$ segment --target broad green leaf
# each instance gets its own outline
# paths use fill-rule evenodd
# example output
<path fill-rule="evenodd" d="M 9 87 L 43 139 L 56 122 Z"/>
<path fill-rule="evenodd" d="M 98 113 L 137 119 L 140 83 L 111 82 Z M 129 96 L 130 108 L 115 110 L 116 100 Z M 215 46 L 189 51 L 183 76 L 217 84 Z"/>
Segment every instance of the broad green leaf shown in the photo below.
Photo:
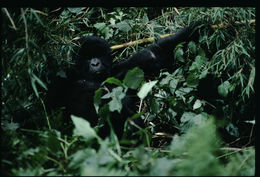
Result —
<path fill-rule="evenodd" d="M 1 122 L 3 123 L 3 127 L 6 129 L 13 131 L 14 131 L 20 127 L 18 123 L 5 121 L 3 122 L 5 123 Z"/>
<path fill-rule="evenodd" d="M 123 92 L 123 88 L 121 87 L 116 87 L 115 89 L 114 87 L 111 93 L 112 95 L 112 99 L 109 103 L 109 110 L 112 112 L 117 110 L 120 114 L 122 107 L 122 105 L 121 100 L 125 97 L 125 93 Z"/>
<path fill-rule="evenodd" d="M 73 122 L 73 123 L 75 126 L 75 128 L 73 132 L 73 135 L 77 136 L 81 136 L 85 138 L 85 140 L 90 140 L 94 138 L 97 138 L 98 137 L 96 133 L 92 127 L 91 127 L 89 122 L 86 120 L 82 118 L 72 115 L 71 114 L 71 118 Z"/>
<path fill-rule="evenodd" d="M 206 61 L 206 58 L 202 56 L 197 56 L 195 59 L 196 65 L 198 69 L 202 69 L 201 68 Z"/>
<path fill-rule="evenodd" d="M 234 124 L 230 123 L 225 127 L 227 128 L 225 128 L 230 135 L 237 137 L 239 137 L 239 133 L 238 129 Z"/>
<path fill-rule="evenodd" d="M 123 21 L 118 23 L 115 25 L 115 27 L 124 32 L 127 32 L 131 30 L 131 27 L 127 22 Z"/>
<path fill-rule="evenodd" d="M 123 81 L 124 84 L 128 87 L 132 89 L 137 89 L 141 83 L 144 79 L 144 73 L 140 68 L 136 67 L 135 68 L 127 72 L 127 73 Z"/>
<path fill-rule="evenodd" d="M 144 99 L 147 95 L 152 89 L 158 81 L 159 80 L 154 80 L 156 81 L 152 81 L 144 84 L 143 85 L 140 90 L 137 94 L 140 99 Z"/>
<path fill-rule="evenodd" d="M 226 97 L 227 96 L 229 91 L 230 85 L 229 81 L 226 81 L 224 82 L 218 86 L 218 92 L 221 96 Z"/>
<path fill-rule="evenodd" d="M 168 75 L 166 75 L 168 76 L 164 78 L 160 81 L 160 85 L 166 85 L 170 82 L 172 78 Z"/>
<path fill-rule="evenodd" d="M 105 23 L 97 23 L 93 25 L 94 27 L 100 31 L 107 26 L 106 25 Z"/>
<path fill-rule="evenodd" d="M 182 87 L 180 88 L 175 91 L 175 93 L 177 97 L 181 97 L 187 94 L 193 90 L 193 88 L 187 87 Z"/>
<path fill-rule="evenodd" d="M 184 60 L 183 55 L 184 53 L 182 48 L 178 48 L 175 52 L 174 55 L 175 53 L 175 57 L 178 61 L 182 62 L 185 62 L 185 58 Z"/>
<path fill-rule="evenodd" d="M 181 122 L 180 127 L 182 132 L 186 132 L 187 130 L 195 125 L 198 125 L 204 122 L 205 122 L 208 117 L 209 116 L 205 113 L 197 114 L 190 112 L 186 112 L 182 115 L 181 120 Z"/>
<path fill-rule="evenodd" d="M 105 82 L 110 84 L 114 84 L 118 86 L 122 86 L 123 85 L 121 81 L 113 77 L 110 77 L 106 79 Z"/>
<path fill-rule="evenodd" d="M 86 8 L 84 7 L 80 8 L 68 8 L 68 10 L 72 13 L 76 13 L 74 14 L 78 15 L 84 12 L 83 10 Z"/>
<path fill-rule="evenodd" d="M 196 114 L 192 112 L 184 112 L 180 120 L 181 120 L 182 124 L 183 123 L 190 121 L 194 116 L 195 118 Z"/>
<path fill-rule="evenodd" d="M 109 117 L 110 115 L 109 107 L 108 103 L 106 104 L 100 108 L 99 112 L 98 113 L 99 116 L 105 119 Z"/>
<path fill-rule="evenodd" d="M 171 93 L 174 94 L 175 91 L 177 87 L 179 80 L 177 79 L 173 79 L 170 81 L 169 88 Z"/>
<path fill-rule="evenodd" d="M 220 141 L 217 135 L 216 131 L 216 126 L 213 119 L 209 119 L 198 124 L 194 127 L 190 129 L 180 136 L 175 135 L 172 140 L 170 148 L 172 157 L 180 157 L 180 160 L 175 165 L 174 174 L 178 176 L 185 176 L 189 175 L 198 176 L 207 176 L 216 175 L 216 174 L 220 176 L 226 174 L 225 169 L 217 157 L 215 152 L 218 152 L 220 145 Z M 194 168 L 193 164 L 197 164 L 196 168 Z"/>
<path fill-rule="evenodd" d="M 159 113 L 160 109 L 159 102 L 154 98 L 152 98 L 149 100 L 151 112 L 155 114 Z"/>
<path fill-rule="evenodd" d="M 201 73 L 199 76 L 199 79 L 202 79 L 206 77 L 208 72 L 207 68 L 206 70 L 205 70 L 202 72 Z"/>
<path fill-rule="evenodd" d="M 197 99 L 194 104 L 193 106 L 193 110 L 200 108 L 202 105 L 201 101 L 198 99 Z"/>
<path fill-rule="evenodd" d="M 45 144 L 47 148 L 53 152 L 53 153 L 57 153 L 60 149 L 60 142 L 58 138 L 60 137 L 60 132 L 53 130 L 46 132 L 45 133 L 46 138 L 44 139 L 46 144 Z"/>
<path fill-rule="evenodd" d="M 195 70 L 194 72 L 191 72 L 188 76 L 186 80 L 188 86 L 193 87 L 197 86 L 199 82 L 198 74 Z"/>
<path fill-rule="evenodd" d="M 199 48 L 198 55 L 203 56 L 201 57 L 205 57 L 206 56 L 205 51 L 201 48 Z"/>
<path fill-rule="evenodd" d="M 107 99 L 112 97 L 112 96 L 111 92 L 109 92 L 107 93 L 101 97 L 103 99 Z"/>
<path fill-rule="evenodd" d="M 80 167 L 81 167 L 81 165 L 91 157 L 95 157 L 97 154 L 95 149 L 85 148 L 86 149 L 79 150 L 74 153 L 70 156 L 70 160 L 68 166 L 69 169 L 76 169 Z"/>
<path fill-rule="evenodd" d="M 100 87 L 99 89 L 95 91 L 94 100 L 94 105 L 96 112 L 98 112 L 99 106 L 101 102 L 102 90 Z"/>
<path fill-rule="evenodd" d="M 196 46 L 195 42 L 191 41 L 190 43 L 189 41 L 188 47 L 194 55 L 196 52 Z"/>

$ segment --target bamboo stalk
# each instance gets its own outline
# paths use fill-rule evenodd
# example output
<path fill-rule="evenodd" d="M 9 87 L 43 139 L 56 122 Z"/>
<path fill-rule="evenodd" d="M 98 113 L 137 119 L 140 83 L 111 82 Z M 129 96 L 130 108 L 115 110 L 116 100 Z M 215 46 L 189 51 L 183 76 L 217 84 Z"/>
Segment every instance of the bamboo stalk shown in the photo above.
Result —
<path fill-rule="evenodd" d="M 152 37 L 148 38 L 140 39 L 138 40 L 129 42 L 118 45 L 111 46 L 112 51 L 113 50 L 117 50 L 118 49 L 127 47 L 137 45 L 138 43 L 138 45 L 147 43 L 151 43 L 155 41 L 155 37 Z M 219 29 L 224 28 L 228 26 L 228 24 L 224 23 L 220 23 L 222 24 L 212 25 L 210 26 L 214 29 Z M 165 34 L 160 36 L 160 38 L 164 38 L 171 35 L 173 35 L 176 33 L 172 33 L 168 34 Z M 243 21 L 244 22 L 235 22 L 236 25 L 239 25 L 247 23 Z M 255 20 L 251 20 L 250 19 L 249 24 L 255 23 Z"/>
<path fill-rule="evenodd" d="M 155 41 L 155 37 L 149 37 L 151 38 L 138 39 L 140 40 L 133 41 L 118 45 L 111 46 L 111 49 L 114 50 L 127 47 L 139 44 L 150 43 L 154 42 Z M 169 34 L 165 34 L 160 36 L 160 38 L 164 38 L 168 36 L 175 34 L 173 33 Z"/>

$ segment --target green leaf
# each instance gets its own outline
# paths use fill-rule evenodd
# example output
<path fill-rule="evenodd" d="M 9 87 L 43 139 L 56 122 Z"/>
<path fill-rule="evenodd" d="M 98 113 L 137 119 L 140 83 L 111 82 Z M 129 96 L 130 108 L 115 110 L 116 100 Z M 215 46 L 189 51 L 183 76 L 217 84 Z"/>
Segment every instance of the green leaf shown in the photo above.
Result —
<path fill-rule="evenodd" d="M 109 103 L 109 110 L 112 112 L 117 110 L 120 114 L 122 107 L 122 105 L 121 100 L 125 97 L 125 93 L 123 92 L 123 88 L 121 87 L 116 87 L 115 89 L 114 87 L 111 93 L 112 95 L 112 99 Z"/>
<path fill-rule="evenodd" d="M 66 72 L 63 70 L 59 70 L 61 71 L 58 71 L 56 75 L 62 78 L 67 78 Z"/>
<path fill-rule="evenodd" d="M 182 62 L 185 62 L 185 58 L 184 60 L 183 55 L 184 53 L 182 48 L 178 48 L 175 52 L 174 55 L 175 53 L 175 57 L 178 61 Z"/>
<path fill-rule="evenodd" d="M 102 90 L 100 87 L 99 89 L 95 91 L 94 100 L 94 105 L 96 112 L 98 112 L 99 106 L 101 102 Z"/>
<path fill-rule="evenodd" d="M 205 70 L 202 72 L 201 73 L 199 76 L 199 79 L 202 79 L 206 77 L 208 72 L 207 68 L 206 70 Z"/>
<path fill-rule="evenodd" d="M 185 176 L 189 175 L 196 176 L 207 176 L 218 175 L 220 176 L 226 174 L 222 164 L 219 160 L 216 155 L 219 149 L 220 144 L 220 140 L 216 132 L 216 127 L 215 123 L 212 118 L 208 120 L 202 122 L 195 127 L 190 129 L 180 136 L 175 135 L 172 140 L 170 148 L 172 152 L 170 153 L 174 157 L 178 157 L 181 159 L 174 165 L 174 174 L 178 176 Z M 194 168 L 194 164 L 198 165 Z"/>
<path fill-rule="evenodd" d="M 193 110 L 200 108 L 202 106 L 202 102 L 198 99 L 197 99 L 194 104 L 193 106 Z"/>
<path fill-rule="evenodd" d="M 39 94 L 37 88 L 35 84 L 35 81 L 32 77 L 31 80 L 31 84 L 35 94 L 37 97 L 38 98 L 39 98 Z"/>
<path fill-rule="evenodd" d="M 193 87 L 197 86 L 199 82 L 198 74 L 195 70 L 194 72 L 191 72 L 188 76 L 186 80 L 188 86 Z"/>
<path fill-rule="evenodd" d="M 107 99 L 112 97 L 112 96 L 111 92 L 109 92 L 107 93 L 101 97 L 103 99 Z"/>
<path fill-rule="evenodd" d="M 227 128 L 225 128 L 230 135 L 237 137 L 239 137 L 239 133 L 238 129 L 234 124 L 230 123 L 225 127 Z"/>
<path fill-rule="evenodd" d="M 45 144 L 48 149 L 49 147 L 49 151 L 50 149 L 53 153 L 57 153 L 60 149 L 60 142 L 58 138 L 60 137 L 60 132 L 54 130 L 50 130 L 52 131 L 49 131 L 45 133 L 46 139 L 44 139 L 46 144 Z"/>
<path fill-rule="evenodd" d="M 183 87 L 179 88 L 179 89 L 175 91 L 175 93 L 177 97 L 181 97 L 187 94 L 193 90 L 193 88 L 187 87 Z"/>
<path fill-rule="evenodd" d="M 254 93 L 254 86 L 253 88 L 255 77 L 255 67 L 252 67 L 249 78 L 248 84 Z"/>
<path fill-rule="evenodd" d="M 131 27 L 127 22 L 123 21 L 118 23 L 115 25 L 115 27 L 124 32 L 127 32 L 131 30 Z"/>
<path fill-rule="evenodd" d="M 206 58 L 203 56 L 197 56 L 195 59 L 196 65 L 198 69 L 202 69 L 201 68 L 206 61 Z"/>
<path fill-rule="evenodd" d="M 68 10 L 72 13 L 76 13 L 74 14 L 78 15 L 82 13 L 84 13 L 84 11 L 83 10 L 87 8 L 84 7 L 82 8 L 68 8 Z"/>
<path fill-rule="evenodd" d="M 228 95 L 230 86 L 231 86 L 229 82 L 230 81 L 226 81 L 224 82 L 218 86 L 218 92 L 221 96 L 226 97 Z"/>
<path fill-rule="evenodd" d="M 9 130 L 14 131 L 20 127 L 18 123 L 11 122 L 9 123 L 8 121 L 4 121 L 4 123 L 2 122 L 4 128 Z"/>
<path fill-rule="evenodd" d="M 159 80 L 154 80 L 156 81 L 153 81 L 143 84 L 140 90 L 137 94 L 140 99 L 144 99 L 147 95 L 152 89 L 158 81 Z"/>
<path fill-rule="evenodd" d="M 104 83 L 105 83 L 105 82 L 110 84 L 114 84 L 118 86 L 123 86 L 122 82 L 119 80 L 113 77 L 110 77 L 106 79 Z"/>
<path fill-rule="evenodd" d="M 32 76 L 37 83 L 46 90 L 48 90 L 45 84 L 33 73 L 32 74 L 31 72 Z"/>
<path fill-rule="evenodd" d="M 172 78 L 171 79 L 170 75 L 166 75 L 168 76 L 164 78 L 160 81 L 160 85 L 166 85 L 170 82 Z"/>
<path fill-rule="evenodd" d="M 140 68 L 136 67 L 135 68 L 127 72 L 127 73 L 123 81 L 124 84 L 128 87 L 132 89 L 137 89 L 144 79 L 144 73 Z"/>
<path fill-rule="evenodd" d="M 159 113 L 160 109 L 159 103 L 156 99 L 152 97 L 149 102 L 150 104 L 149 103 L 151 111 L 151 112 L 155 114 Z"/>
<path fill-rule="evenodd" d="M 19 49 L 15 54 L 16 55 L 12 55 L 14 56 L 10 59 L 10 63 L 14 61 L 13 60 L 17 58 L 17 56 L 22 55 L 24 53 L 25 49 L 23 48 Z"/>
<path fill-rule="evenodd" d="M 108 103 L 106 104 L 100 108 L 99 112 L 98 113 L 99 116 L 105 119 L 109 117 L 110 115 L 109 107 Z"/>
<path fill-rule="evenodd" d="M 180 127 L 182 132 L 186 132 L 189 128 L 193 127 L 193 126 L 201 124 L 207 120 L 208 116 L 206 113 L 196 114 L 192 112 L 184 112 L 184 113 L 181 118 L 181 122 Z"/>
<path fill-rule="evenodd" d="M 103 21 L 102 23 L 97 23 L 93 25 L 96 29 L 100 31 L 107 26 L 106 25 Z"/>
<path fill-rule="evenodd" d="M 196 46 L 195 42 L 191 41 L 190 43 L 189 41 L 188 47 L 194 55 L 196 52 Z"/>
<path fill-rule="evenodd" d="M 192 112 L 184 112 L 180 120 L 181 120 L 182 124 L 183 123 L 190 121 L 194 116 L 195 118 L 196 114 Z"/>
<path fill-rule="evenodd" d="M 170 81 L 169 88 L 171 93 L 174 94 L 175 91 L 177 87 L 179 80 L 177 79 L 173 79 Z"/>
<path fill-rule="evenodd" d="M 97 153 L 96 152 L 94 149 L 86 148 L 85 149 L 76 151 L 76 152 L 71 155 L 70 157 L 69 166 L 68 164 L 69 169 L 75 169 L 80 168 L 83 163 L 88 160 L 88 158 L 92 157 L 92 158 L 96 156 Z"/>
<path fill-rule="evenodd" d="M 83 137 L 86 141 L 90 140 L 94 138 L 97 138 L 98 136 L 94 130 L 90 125 L 90 123 L 86 120 L 82 118 L 72 115 L 71 114 L 71 119 L 72 119 L 74 126 L 75 124 L 75 130 L 74 128 L 73 135 L 75 136 L 79 136 Z"/>
<path fill-rule="evenodd" d="M 205 51 L 201 48 L 199 48 L 198 55 L 204 57 L 206 56 Z"/>

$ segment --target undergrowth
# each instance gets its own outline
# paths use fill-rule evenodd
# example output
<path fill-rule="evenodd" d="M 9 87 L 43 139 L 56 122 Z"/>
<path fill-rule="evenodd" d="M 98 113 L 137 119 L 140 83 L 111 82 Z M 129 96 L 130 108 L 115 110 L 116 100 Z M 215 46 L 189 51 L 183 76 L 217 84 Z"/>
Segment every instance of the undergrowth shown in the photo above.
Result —
<path fill-rule="evenodd" d="M 255 175 L 255 68 L 255 8 L 131 8 L 42 8 L 38 9 L 28 8 L 1 8 L 2 21 L 1 32 L 1 85 L 2 89 L 1 140 L 1 174 L 6 175 L 144 175 Z M 107 105 L 101 107 L 102 97 L 97 90 L 94 105 L 105 116 L 112 111 L 119 111 L 122 105 L 118 98 L 130 88 L 137 90 L 137 95 L 140 99 L 137 113 L 128 119 L 125 124 L 125 133 L 129 132 L 129 126 L 136 117 L 141 117 L 147 125 L 135 133 L 136 140 L 128 139 L 125 135 L 120 141 L 113 133 L 104 140 L 97 135 L 98 127 L 91 127 L 87 121 L 79 117 L 72 116 L 71 123 L 74 128 L 72 136 L 60 132 L 64 127 L 61 120 L 63 107 L 52 113 L 47 112 L 45 106 L 46 91 L 51 78 L 56 75 L 62 75 L 67 68 L 75 66 L 72 57 L 78 47 L 75 41 L 83 36 L 96 35 L 100 36 L 107 40 L 112 46 L 151 37 L 159 38 L 163 34 L 173 33 L 195 21 L 201 21 L 198 41 L 191 41 L 179 44 L 174 52 L 176 70 L 172 73 L 163 70 L 158 78 L 145 78 L 139 68 L 135 68 L 126 75 L 125 79 L 121 81 L 111 78 L 105 80 L 106 84 L 116 84 L 115 92 L 109 97 L 110 101 Z M 113 50 L 114 62 L 119 62 L 150 45 L 148 43 L 141 45 L 135 45 Z M 140 79 L 137 83 L 136 76 Z"/>

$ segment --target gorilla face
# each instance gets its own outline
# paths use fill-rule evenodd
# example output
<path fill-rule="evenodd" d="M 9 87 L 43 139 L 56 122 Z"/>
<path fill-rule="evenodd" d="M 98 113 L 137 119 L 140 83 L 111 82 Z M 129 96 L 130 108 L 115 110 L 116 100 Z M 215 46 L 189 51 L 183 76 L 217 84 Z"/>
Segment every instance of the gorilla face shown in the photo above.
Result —
<path fill-rule="evenodd" d="M 112 61 L 111 50 L 109 45 L 106 40 L 103 39 L 95 36 L 92 36 L 85 38 L 81 47 L 78 58 L 76 58 L 76 63 L 78 70 L 80 74 L 83 78 L 81 79 L 92 80 L 93 80 L 101 82 L 111 75 Z"/>

